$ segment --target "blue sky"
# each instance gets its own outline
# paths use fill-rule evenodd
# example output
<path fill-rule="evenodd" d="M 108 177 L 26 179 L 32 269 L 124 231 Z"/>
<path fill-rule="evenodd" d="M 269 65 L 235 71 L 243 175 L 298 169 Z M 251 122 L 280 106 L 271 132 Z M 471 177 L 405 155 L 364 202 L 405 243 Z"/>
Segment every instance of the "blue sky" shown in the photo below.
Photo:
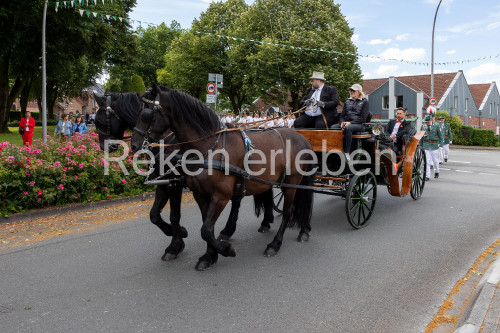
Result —
<path fill-rule="evenodd" d="M 373 0 L 357 1 L 342 0 L 334 2 L 341 4 L 341 10 L 354 30 L 353 40 L 361 55 L 373 55 L 387 59 L 398 59 L 416 62 L 431 63 L 431 42 L 433 18 L 439 0 Z M 435 63 L 469 60 L 500 55 L 500 0 L 443 0 L 437 19 L 435 37 Z M 134 20 L 158 24 L 165 21 L 168 25 L 174 19 L 184 28 L 190 28 L 192 21 L 208 8 L 212 0 L 138 0 L 138 4 L 130 16 Z M 435 73 L 452 72 L 462 69 L 469 83 L 490 83 L 495 80 L 500 85 L 500 57 L 461 64 L 435 65 Z M 415 65 L 397 61 L 383 61 L 371 58 L 360 58 L 359 62 L 365 79 L 407 75 L 430 74 L 430 66 Z M 253 0 L 245 0 L 250 5 Z"/>

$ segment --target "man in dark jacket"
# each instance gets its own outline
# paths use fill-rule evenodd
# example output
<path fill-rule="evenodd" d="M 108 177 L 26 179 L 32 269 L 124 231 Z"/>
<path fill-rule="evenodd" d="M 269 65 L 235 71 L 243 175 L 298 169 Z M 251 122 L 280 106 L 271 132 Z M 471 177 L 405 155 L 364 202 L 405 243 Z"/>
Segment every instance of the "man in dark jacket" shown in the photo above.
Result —
<path fill-rule="evenodd" d="M 394 141 L 394 145 L 393 149 L 398 155 L 402 154 L 402 148 L 403 144 L 402 140 L 403 136 L 410 133 L 411 125 L 410 121 L 406 121 L 406 111 L 403 107 L 398 107 L 396 115 L 396 119 L 391 119 L 388 124 L 387 131 L 390 136 Z"/>
<path fill-rule="evenodd" d="M 336 108 L 338 104 L 337 89 L 333 86 L 326 86 L 325 83 L 324 73 L 320 72 L 313 72 L 311 79 L 311 83 L 312 87 L 307 90 L 305 96 L 300 100 L 299 107 L 307 106 L 306 110 L 294 123 L 294 128 L 326 128 L 336 123 L 338 123 L 339 115 Z"/>

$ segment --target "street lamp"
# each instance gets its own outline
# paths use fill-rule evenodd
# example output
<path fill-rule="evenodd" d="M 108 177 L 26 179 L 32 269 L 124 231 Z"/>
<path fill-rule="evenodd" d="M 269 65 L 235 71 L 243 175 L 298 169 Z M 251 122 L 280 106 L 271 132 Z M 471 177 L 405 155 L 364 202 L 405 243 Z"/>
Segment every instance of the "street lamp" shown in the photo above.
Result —
<path fill-rule="evenodd" d="M 47 7 L 48 5 L 48 0 L 46 0 L 44 6 L 42 25 L 42 138 L 43 142 L 47 142 L 47 108 L 46 87 L 46 44 L 45 40 Z"/>
<path fill-rule="evenodd" d="M 442 0 L 440 0 L 436 10 L 434 20 L 432 34 L 432 43 L 431 62 L 431 97 L 435 97 L 434 94 L 434 42 L 435 26 L 437 15 L 439 8 L 442 2 Z"/>

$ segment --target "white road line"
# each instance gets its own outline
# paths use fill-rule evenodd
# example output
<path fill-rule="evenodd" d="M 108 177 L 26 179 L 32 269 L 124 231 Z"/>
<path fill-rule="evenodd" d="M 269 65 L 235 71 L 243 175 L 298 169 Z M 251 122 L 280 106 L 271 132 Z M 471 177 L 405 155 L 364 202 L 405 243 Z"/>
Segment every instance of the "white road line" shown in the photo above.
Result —
<path fill-rule="evenodd" d="M 448 162 L 459 163 L 470 164 L 471 162 L 466 161 L 462 161 L 448 160 Z"/>
<path fill-rule="evenodd" d="M 452 169 L 444 168 L 440 168 L 442 167 L 438 168 L 441 170 L 449 171 Z"/>
<path fill-rule="evenodd" d="M 455 170 L 458 172 L 465 173 L 474 173 L 471 171 L 459 170 Z"/>
<path fill-rule="evenodd" d="M 495 176 L 495 174 L 485 173 L 479 173 L 480 175 Z"/>

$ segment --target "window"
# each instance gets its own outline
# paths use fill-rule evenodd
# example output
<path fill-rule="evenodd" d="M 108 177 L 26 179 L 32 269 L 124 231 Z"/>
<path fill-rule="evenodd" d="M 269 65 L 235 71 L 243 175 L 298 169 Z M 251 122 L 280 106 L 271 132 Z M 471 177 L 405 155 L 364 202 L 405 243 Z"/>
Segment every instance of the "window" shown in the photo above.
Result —
<path fill-rule="evenodd" d="M 458 96 L 455 96 L 454 99 L 454 108 L 457 109 L 458 107 Z"/>
<path fill-rule="evenodd" d="M 403 96 L 396 96 L 396 105 L 397 109 L 399 107 L 403 107 Z"/>
<path fill-rule="evenodd" d="M 465 113 L 468 113 L 468 103 L 469 99 L 467 97 L 465 100 Z"/>
<path fill-rule="evenodd" d="M 387 110 L 389 109 L 389 96 L 383 96 L 382 99 L 382 109 Z"/>
<path fill-rule="evenodd" d="M 490 110 L 489 114 L 492 115 L 493 104 L 491 103 L 490 102 L 490 106 L 489 110 L 490 108 L 489 112 Z"/>

